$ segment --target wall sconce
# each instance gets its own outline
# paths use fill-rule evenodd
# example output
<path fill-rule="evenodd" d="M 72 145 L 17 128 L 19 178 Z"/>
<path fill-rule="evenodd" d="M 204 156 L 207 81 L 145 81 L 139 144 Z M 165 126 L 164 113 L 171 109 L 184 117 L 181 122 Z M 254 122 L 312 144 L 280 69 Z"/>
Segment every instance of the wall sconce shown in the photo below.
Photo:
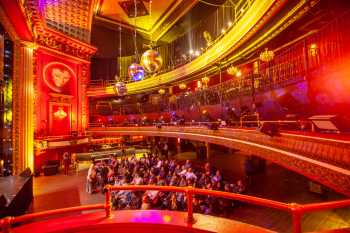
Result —
<path fill-rule="evenodd" d="M 312 43 L 309 47 L 309 55 L 315 57 L 318 55 L 318 47 L 316 43 Z"/>

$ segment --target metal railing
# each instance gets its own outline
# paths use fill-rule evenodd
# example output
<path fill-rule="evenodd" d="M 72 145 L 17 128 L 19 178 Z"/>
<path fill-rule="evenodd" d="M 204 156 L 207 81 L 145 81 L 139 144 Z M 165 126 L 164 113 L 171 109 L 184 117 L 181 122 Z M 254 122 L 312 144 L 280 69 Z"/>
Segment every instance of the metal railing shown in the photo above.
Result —
<path fill-rule="evenodd" d="M 34 219 L 53 216 L 61 214 L 90 210 L 95 210 L 104 209 L 107 218 L 112 216 L 111 193 L 113 191 L 127 190 L 134 191 L 141 191 L 154 190 L 168 192 L 178 192 L 185 193 L 187 198 L 187 219 L 188 223 L 193 223 L 194 219 L 193 212 L 193 195 L 206 195 L 229 199 L 251 204 L 275 209 L 290 213 L 292 220 L 292 233 L 302 233 L 302 225 L 301 220 L 303 215 L 307 213 L 328 210 L 339 208 L 350 207 L 350 199 L 344 200 L 319 203 L 305 204 L 289 203 L 289 204 L 268 199 L 235 193 L 195 188 L 190 186 L 186 187 L 166 186 L 140 185 L 112 186 L 108 184 L 105 188 L 105 203 L 103 204 L 80 206 L 53 210 L 30 214 L 17 217 L 6 217 L 0 220 L 0 226 L 4 233 L 11 233 L 11 225 L 18 223 L 24 223 Z"/>
<path fill-rule="evenodd" d="M 89 123 L 88 126 L 89 129 L 93 128 L 116 127 L 134 127 L 153 126 L 157 127 L 168 126 L 191 127 L 203 127 L 215 124 L 220 128 L 254 128 L 261 127 L 265 123 L 270 123 L 280 127 L 280 129 L 289 129 L 289 126 L 294 126 L 295 129 L 303 130 L 307 129 L 312 132 L 315 132 L 315 126 L 311 120 L 260 120 L 258 116 L 256 120 L 245 120 L 242 118 L 238 121 L 231 121 L 229 125 L 224 125 L 219 121 L 202 122 L 200 121 L 176 122 L 145 122 L 133 123 L 129 122 L 119 123 L 109 123 L 99 122 Z"/>

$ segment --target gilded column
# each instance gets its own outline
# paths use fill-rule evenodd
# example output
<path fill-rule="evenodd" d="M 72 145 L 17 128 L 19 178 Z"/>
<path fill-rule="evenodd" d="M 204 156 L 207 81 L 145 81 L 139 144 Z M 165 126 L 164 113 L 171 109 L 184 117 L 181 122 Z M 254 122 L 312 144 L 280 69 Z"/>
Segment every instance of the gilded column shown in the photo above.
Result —
<path fill-rule="evenodd" d="M 79 122 L 79 131 L 84 134 L 87 127 L 88 110 L 88 106 L 86 92 L 88 79 L 89 65 L 84 63 L 83 65 L 82 63 L 81 69 L 79 83 L 80 85 L 78 97 L 80 102 L 79 110 L 78 111 L 81 116 Z"/>
<path fill-rule="evenodd" d="M 21 131 L 21 115 L 20 111 L 21 107 L 20 102 L 20 87 L 21 77 L 20 73 L 21 65 L 21 44 L 19 40 L 15 40 L 14 43 L 14 59 L 13 82 L 13 101 L 12 105 L 13 109 L 13 120 L 12 137 L 13 159 L 13 173 L 18 175 L 22 169 L 23 171 L 23 157 L 21 157 L 22 149 L 20 141 Z"/>
<path fill-rule="evenodd" d="M 14 115 L 13 120 L 13 139 L 14 173 L 18 174 L 26 168 L 30 168 L 33 172 L 34 164 L 34 99 L 33 76 L 33 54 L 34 48 L 32 43 L 22 43 L 16 40 L 15 45 L 15 67 L 13 83 L 13 111 Z"/>

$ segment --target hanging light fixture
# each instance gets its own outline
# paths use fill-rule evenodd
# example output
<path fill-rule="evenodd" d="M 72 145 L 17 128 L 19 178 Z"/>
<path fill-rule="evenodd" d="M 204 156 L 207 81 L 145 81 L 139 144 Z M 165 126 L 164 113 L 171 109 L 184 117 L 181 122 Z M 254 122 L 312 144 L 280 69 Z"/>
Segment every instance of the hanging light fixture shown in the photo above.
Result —
<path fill-rule="evenodd" d="M 259 57 L 261 61 L 265 62 L 269 62 L 273 60 L 275 54 L 274 53 L 272 50 L 268 50 L 268 48 L 265 48 L 265 51 L 261 52 Z"/>
<path fill-rule="evenodd" d="M 146 51 L 145 51 L 141 57 L 140 63 L 144 68 L 147 73 L 154 73 L 158 71 L 159 71 L 162 66 L 163 62 L 163 60 L 159 52 L 155 50 L 151 49 Z"/>
<path fill-rule="evenodd" d="M 179 86 L 180 89 L 183 90 L 187 88 L 187 85 L 184 83 L 180 83 Z"/>
<path fill-rule="evenodd" d="M 128 68 L 128 74 L 132 81 L 139 81 L 143 79 L 145 74 L 143 66 L 137 63 L 132 63 Z"/>
<path fill-rule="evenodd" d="M 63 110 L 63 107 L 59 107 L 57 111 L 55 112 L 54 113 L 54 117 L 59 119 L 61 120 L 67 117 L 67 113 Z"/>
<path fill-rule="evenodd" d="M 227 69 L 227 73 L 231 75 L 235 75 L 240 71 L 238 67 L 232 65 L 228 68 Z"/>
<path fill-rule="evenodd" d="M 128 73 L 129 79 L 130 77 L 132 81 L 138 81 L 143 80 L 144 76 L 144 67 L 137 63 L 138 62 L 133 62 L 128 68 Z M 134 18 L 134 42 L 135 56 L 135 60 L 139 59 L 138 58 L 137 41 L 136 18 L 135 16 Z M 137 2 L 138 1 L 134 0 L 134 15 L 136 16 L 137 14 Z"/>
<path fill-rule="evenodd" d="M 165 94 L 165 89 L 162 88 L 158 90 L 158 93 L 161 95 Z"/>
<path fill-rule="evenodd" d="M 160 70 L 163 64 L 163 60 L 159 52 L 153 49 L 152 48 L 152 42 L 153 44 L 152 36 L 152 32 L 151 35 L 151 39 L 150 37 L 151 45 L 150 44 L 151 49 L 148 50 L 144 52 L 142 56 L 141 55 L 140 63 L 144 68 L 147 73 L 153 74 Z M 149 19 L 151 19 L 152 15 L 152 1 L 149 1 Z"/>

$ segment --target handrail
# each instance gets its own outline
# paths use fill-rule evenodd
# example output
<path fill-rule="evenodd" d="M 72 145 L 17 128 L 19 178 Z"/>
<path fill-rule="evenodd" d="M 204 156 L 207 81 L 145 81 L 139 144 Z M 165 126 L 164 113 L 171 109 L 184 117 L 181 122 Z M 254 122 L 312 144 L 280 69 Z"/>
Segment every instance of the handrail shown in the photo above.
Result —
<path fill-rule="evenodd" d="M 187 220 L 190 224 L 194 221 L 193 212 L 193 195 L 207 195 L 235 200 L 266 207 L 277 209 L 291 213 L 292 219 L 293 233 L 302 233 L 301 224 L 301 219 L 303 214 L 307 212 L 314 212 L 318 211 L 344 207 L 350 207 L 350 199 L 347 200 L 333 201 L 321 203 L 303 204 L 292 203 L 288 204 L 282 202 L 246 195 L 219 191 L 194 188 L 190 186 L 186 187 L 168 186 L 142 185 L 133 185 L 117 186 L 105 185 L 105 203 L 103 204 L 89 205 L 52 210 L 15 217 L 6 217 L 0 220 L 0 226 L 4 233 L 9 233 L 12 224 L 25 222 L 40 217 L 46 217 L 64 213 L 88 210 L 105 209 L 106 217 L 110 217 L 112 208 L 111 203 L 111 192 L 123 190 L 138 191 L 154 190 L 170 192 L 182 192 L 186 194 L 187 198 Z"/>
<path fill-rule="evenodd" d="M 173 122 L 160 122 L 154 123 L 152 122 L 147 124 L 142 122 L 138 123 L 113 123 L 97 122 L 89 123 L 89 125 L 94 125 L 121 126 L 150 126 L 160 124 L 163 126 L 182 126 L 191 125 L 189 126 L 198 125 L 202 125 L 216 123 L 222 123 L 219 121 L 189 121 L 181 123 Z M 246 121 L 231 121 L 234 123 L 277 123 L 275 124 L 284 123 L 291 123 L 312 122 L 309 120 L 248 120 Z"/>
<path fill-rule="evenodd" d="M 137 123 L 114 123 L 96 122 L 88 124 L 88 128 L 101 127 L 132 127 L 155 126 L 178 126 L 182 127 L 189 126 L 204 126 L 214 124 L 218 125 L 221 128 L 230 128 L 240 126 L 238 127 L 242 128 L 248 124 L 249 125 L 253 124 L 254 126 L 259 127 L 266 123 L 270 123 L 279 125 L 290 124 L 300 124 L 298 125 L 306 124 L 310 126 L 310 131 L 315 132 L 315 126 L 311 120 L 260 120 L 259 118 L 256 120 L 242 120 L 242 117 L 240 121 L 231 121 L 230 123 L 236 126 L 222 125 L 220 121 L 211 121 L 205 122 L 191 121 L 179 123 L 180 122 L 162 122 L 152 123 L 154 122 L 147 123 L 143 122 Z"/>
<path fill-rule="evenodd" d="M 36 218 L 43 217 L 47 217 L 55 215 L 64 214 L 73 212 L 90 210 L 105 209 L 107 213 L 106 204 L 96 204 L 94 205 L 88 205 L 71 207 L 63 208 L 52 210 L 44 211 L 36 213 L 28 214 L 16 217 L 6 217 L 0 220 L 0 230 L 2 227 L 2 232 L 5 233 L 11 233 L 10 229 L 12 224 L 20 223 L 35 219 Z"/>
<path fill-rule="evenodd" d="M 338 208 L 349 207 L 350 205 L 350 200 L 342 200 L 340 201 L 333 201 L 321 203 L 317 203 L 305 204 L 302 206 L 301 210 L 303 213 L 319 211 L 326 210 L 332 208 Z"/>

